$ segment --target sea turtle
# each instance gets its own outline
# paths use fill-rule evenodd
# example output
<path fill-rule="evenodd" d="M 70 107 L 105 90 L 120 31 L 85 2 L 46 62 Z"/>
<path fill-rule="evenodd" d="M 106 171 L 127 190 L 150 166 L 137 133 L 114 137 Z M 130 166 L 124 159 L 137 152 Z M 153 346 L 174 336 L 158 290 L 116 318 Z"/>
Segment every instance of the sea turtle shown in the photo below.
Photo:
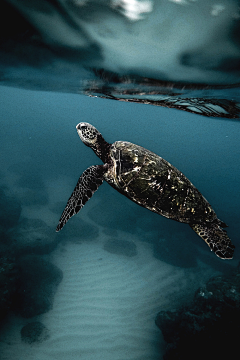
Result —
<path fill-rule="evenodd" d="M 217 256 L 223 259 L 231 259 L 234 251 L 234 246 L 223 228 L 228 226 L 220 220 L 209 203 L 190 181 L 181 172 L 168 162 L 154 153 L 140 146 L 124 141 L 117 141 L 112 144 L 106 142 L 101 134 L 95 127 L 90 124 L 85 122 L 81 122 L 76 126 L 77 132 L 84 144 L 92 148 L 95 153 L 105 164 L 92 166 L 85 170 L 80 177 L 76 186 L 61 216 L 56 231 L 59 231 L 73 215 L 77 214 L 98 188 L 102 184 L 104 180 L 116 190 L 141 206 L 166 217 L 177 221 L 189 224 L 192 229 L 204 240 Z"/>

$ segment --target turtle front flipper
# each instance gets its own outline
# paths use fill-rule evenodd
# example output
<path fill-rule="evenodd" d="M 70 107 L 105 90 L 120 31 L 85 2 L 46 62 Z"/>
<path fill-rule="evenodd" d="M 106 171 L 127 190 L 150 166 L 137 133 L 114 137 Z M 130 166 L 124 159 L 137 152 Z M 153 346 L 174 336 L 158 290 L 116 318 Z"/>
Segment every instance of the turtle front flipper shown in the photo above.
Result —
<path fill-rule="evenodd" d="M 191 228 L 206 242 L 212 251 L 219 257 L 223 259 L 232 259 L 234 251 L 235 246 L 232 243 L 225 230 L 223 230 L 219 224 L 215 223 L 206 223 L 204 224 L 190 224 Z"/>
<path fill-rule="evenodd" d="M 102 165 L 95 165 L 97 166 L 92 166 L 86 169 L 80 177 L 74 190 L 68 201 L 59 221 L 56 231 L 60 231 L 70 218 L 79 212 L 81 209 L 103 182 L 103 176 L 106 170 L 106 168 Z"/>

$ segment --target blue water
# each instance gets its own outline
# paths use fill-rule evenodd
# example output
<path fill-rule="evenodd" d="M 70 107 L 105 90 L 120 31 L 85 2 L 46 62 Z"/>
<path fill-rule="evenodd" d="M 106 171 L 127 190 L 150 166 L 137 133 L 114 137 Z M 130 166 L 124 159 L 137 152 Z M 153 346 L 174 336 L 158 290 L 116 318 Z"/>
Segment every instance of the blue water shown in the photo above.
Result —
<path fill-rule="evenodd" d="M 239 211 L 240 195 L 240 168 L 239 164 L 240 150 L 239 142 L 240 132 L 240 122 L 207 118 L 172 109 L 160 108 L 147 105 L 126 103 L 87 97 L 80 95 L 25 90 L 5 87 L 0 87 L 0 122 L 1 126 L 0 185 L 9 196 L 15 196 L 22 204 L 22 217 L 35 218 L 40 215 L 54 233 L 60 214 L 79 177 L 88 166 L 102 163 L 90 148 L 85 147 L 78 137 L 75 127 L 80 121 L 86 121 L 94 125 L 109 143 L 119 140 L 125 140 L 142 146 L 160 155 L 184 173 L 209 201 L 221 220 L 227 223 L 229 236 L 236 247 L 233 260 L 224 261 L 216 257 L 202 240 L 195 235 L 188 226 L 161 217 L 134 204 L 104 183 L 76 217 L 71 219 L 65 227 L 70 229 L 77 220 L 87 216 L 91 219 L 93 227 L 104 226 L 106 233 L 115 235 L 116 231 L 125 232 L 129 238 L 138 238 L 142 243 L 146 243 L 154 249 L 158 248 L 157 258 L 166 263 L 181 270 L 186 268 L 192 275 L 191 280 L 196 276 L 196 288 L 199 283 L 195 270 L 200 266 L 206 267 L 209 273 L 226 273 L 238 264 L 240 254 L 239 231 L 240 215 Z M 160 237 L 167 241 L 167 252 L 164 245 L 159 251 L 158 243 Z M 180 296 L 184 304 L 184 293 Z M 65 242 L 63 233 L 60 240 Z"/>
<path fill-rule="evenodd" d="M 2 28 L 0 39 L 0 285 L 0 360 L 79 360 L 162 360 L 166 350 L 164 334 L 171 330 L 166 324 L 161 330 L 154 323 L 158 312 L 171 311 L 190 305 L 197 288 L 200 300 L 211 298 L 216 288 L 204 293 L 204 285 L 213 276 L 225 276 L 236 270 L 240 256 L 239 232 L 240 172 L 239 160 L 240 156 L 239 87 L 240 80 L 239 0 L 203 1 L 172 0 L 166 1 L 143 0 L 109 1 L 62 0 L 34 2 L 11 0 L 3 0 L 0 5 L 0 12 Z M 109 143 L 124 140 L 140 145 L 158 154 L 183 172 L 208 200 L 220 219 L 228 225 L 227 233 L 236 247 L 233 260 L 220 260 L 188 225 L 169 220 L 139 206 L 117 192 L 105 182 L 77 215 L 71 218 L 59 234 L 55 230 L 64 207 L 80 176 L 89 166 L 102 163 L 95 154 L 80 141 L 75 126 L 84 120 L 95 126 Z M 218 293 L 227 297 L 230 305 L 239 303 L 239 291 L 237 281 L 227 290 L 229 283 L 226 278 Z M 230 345 L 223 335 L 227 355 L 236 341 L 233 333 Z M 201 348 L 208 348 L 202 339 Z M 157 106 L 143 105 L 152 102 Z M 217 310 L 214 315 L 221 319 Z M 230 317 L 227 327 L 232 325 Z"/>
<path fill-rule="evenodd" d="M 156 153 L 167 160 L 183 172 L 203 194 L 213 206 L 219 217 L 227 223 L 232 237 L 237 239 L 237 222 L 239 218 L 239 181 L 240 168 L 238 163 L 240 154 L 239 140 L 240 130 L 240 125 L 238 121 L 211 119 L 172 109 L 158 108 L 152 106 L 117 102 L 81 96 L 46 92 L 34 92 L 5 87 L 1 87 L 1 166 L 2 171 L 8 168 L 10 164 L 22 164 L 24 168 L 24 174 L 38 174 L 39 178 L 44 179 L 66 175 L 73 177 L 73 184 L 87 167 L 94 164 L 101 164 L 101 160 L 88 148 L 83 145 L 79 139 L 75 127 L 79 121 L 87 121 L 97 127 L 107 141 L 111 143 L 117 140 L 126 140 L 140 145 Z M 23 160 L 27 156 L 27 162 Z"/>

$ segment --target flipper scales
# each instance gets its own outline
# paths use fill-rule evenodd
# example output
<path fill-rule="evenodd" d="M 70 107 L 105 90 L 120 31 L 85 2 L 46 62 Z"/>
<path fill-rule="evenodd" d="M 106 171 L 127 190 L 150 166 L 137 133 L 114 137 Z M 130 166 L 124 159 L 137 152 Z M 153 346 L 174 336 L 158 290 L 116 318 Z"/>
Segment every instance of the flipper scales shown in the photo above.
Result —
<path fill-rule="evenodd" d="M 105 167 L 102 165 L 95 165 L 97 166 L 92 166 L 85 170 L 80 177 L 74 190 L 68 201 L 59 221 L 56 231 L 60 231 L 70 218 L 79 212 L 81 209 L 103 182 L 103 175 L 105 171 Z"/>
<path fill-rule="evenodd" d="M 216 255 L 222 259 L 232 259 L 234 251 L 235 246 L 232 243 L 225 230 L 223 230 L 221 226 L 219 224 L 215 223 L 206 223 L 202 224 L 190 224 L 191 228 L 205 241 L 210 248 Z M 226 226 L 223 222 L 221 225 Z"/>

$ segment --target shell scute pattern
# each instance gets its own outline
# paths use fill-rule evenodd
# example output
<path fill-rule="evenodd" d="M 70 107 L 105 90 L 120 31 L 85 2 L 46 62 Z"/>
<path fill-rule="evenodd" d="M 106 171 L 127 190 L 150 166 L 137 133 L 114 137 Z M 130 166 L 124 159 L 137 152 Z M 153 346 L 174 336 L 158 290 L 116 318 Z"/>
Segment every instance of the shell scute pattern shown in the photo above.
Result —
<path fill-rule="evenodd" d="M 136 145 L 126 142 L 117 141 L 112 146 L 110 152 L 114 165 L 115 172 L 113 176 L 115 179 L 116 189 L 137 203 L 157 213 L 169 218 L 182 222 L 187 223 L 204 220 L 211 221 L 217 217 L 210 205 L 197 189 L 193 185 L 182 173 L 164 159 L 148 150 Z"/>

